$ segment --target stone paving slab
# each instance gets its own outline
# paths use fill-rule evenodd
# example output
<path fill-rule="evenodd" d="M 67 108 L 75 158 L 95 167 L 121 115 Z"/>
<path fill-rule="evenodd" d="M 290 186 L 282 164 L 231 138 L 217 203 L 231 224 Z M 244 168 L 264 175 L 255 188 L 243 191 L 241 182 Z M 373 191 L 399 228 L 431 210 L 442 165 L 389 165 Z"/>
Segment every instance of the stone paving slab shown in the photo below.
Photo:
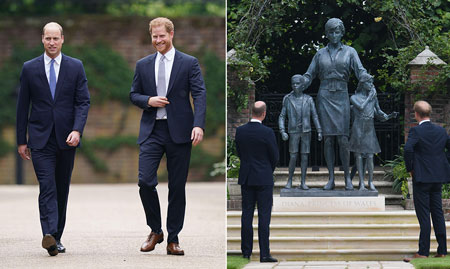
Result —
<path fill-rule="evenodd" d="M 42 237 L 39 220 L 38 205 L 38 185 L 27 186 L 5 185 L 0 186 L 0 268 L 169 268 L 226 268 L 226 217 L 225 213 L 226 195 L 224 183 L 216 183 L 188 183 L 186 189 L 187 198 L 186 215 L 183 229 L 179 236 L 180 246 L 185 250 L 185 256 L 166 256 L 166 241 L 156 246 L 155 250 L 149 253 L 141 253 L 138 249 L 150 231 L 145 222 L 145 217 L 136 184 L 72 185 L 69 196 L 66 227 L 62 240 L 68 252 L 51 258 L 41 246 Z M 164 233 L 167 238 L 166 221 L 168 189 L 164 182 L 158 185 Z"/>

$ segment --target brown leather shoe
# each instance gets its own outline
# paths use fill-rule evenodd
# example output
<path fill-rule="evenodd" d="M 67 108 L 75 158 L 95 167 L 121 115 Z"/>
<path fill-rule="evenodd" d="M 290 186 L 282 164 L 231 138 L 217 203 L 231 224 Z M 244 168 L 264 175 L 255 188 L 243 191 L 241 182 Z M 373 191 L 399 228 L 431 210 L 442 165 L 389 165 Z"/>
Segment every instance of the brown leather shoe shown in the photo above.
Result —
<path fill-rule="evenodd" d="M 437 254 L 433 256 L 436 258 L 444 258 L 447 256 L 443 254 Z"/>
<path fill-rule="evenodd" d="M 170 255 L 184 255 L 184 253 L 183 249 L 180 248 L 178 243 L 169 243 L 167 246 L 167 254 Z"/>
<path fill-rule="evenodd" d="M 151 251 L 155 249 L 156 244 L 163 242 L 164 238 L 162 231 L 161 234 L 157 234 L 153 232 L 151 232 L 148 237 L 147 239 L 142 245 L 140 249 L 141 252 L 147 252 Z"/>
<path fill-rule="evenodd" d="M 47 234 L 43 237 L 42 242 L 42 247 L 46 249 L 48 252 L 50 256 L 55 256 L 59 253 L 58 252 L 56 241 L 55 239 L 52 235 L 48 234 Z"/>
<path fill-rule="evenodd" d="M 409 262 L 414 259 L 421 258 L 428 258 L 428 256 L 418 255 L 420 254 L 416 253 L 412 256 L 414 257 L 408 258 L 404 258 L 403 261 L 405 262 Z"/>

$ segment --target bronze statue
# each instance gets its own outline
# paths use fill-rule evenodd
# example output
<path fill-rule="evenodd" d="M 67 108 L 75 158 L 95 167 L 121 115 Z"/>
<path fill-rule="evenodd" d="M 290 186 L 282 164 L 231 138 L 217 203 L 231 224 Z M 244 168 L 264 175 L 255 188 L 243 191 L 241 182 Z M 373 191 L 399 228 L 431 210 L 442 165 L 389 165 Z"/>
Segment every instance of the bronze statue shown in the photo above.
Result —
<path fill-rule="evenodd" d="M 388 115 L 381 110 L 376 95 L 376 90 L 373 84 L 373 77 L 366 73 L 361 76 L 355 93 L 350 100 L 352 107 L 353 120 L 349 145 L 350 152 L 354 152 L 355 158 L 355 164 L 357 168 L 359 176 L 359 190 L 366 190 L 364 183 L 365 168 L 367 167 L 369 179 L 368 182 L 368 188 L 372 191 L 377 191 L 373 183 L 373 170 L 374 166 L 373 161 L 373 155 L 381 151 L 376 135 L 373 121 L 375 115 L 380 121 L 384 121 L 397 117 L 398 112 L 394 112 Z"/>
<path fill-rule="evenodd" d="M 352 190 L 353 188 L 349 172 L 349 160 L 350 156 L 348 139 L 349 135 L 350 111 L 350 106 L 347 85 L 351 71 L 355 72 L 358 81 L 362 75 L 367 73 L 361 62 L 355 49 L 341 43 L 341 39 L 345 32 L 343 22 L 339 19 L 333 18 L 328 20 L 325 26 L 325 32 L 329 42 L 326 47 L 319 50 L 315 55 L 307 71 L 304 75 L 307 80 L 308 86 L 316 76 L 320 79 L 320 86 L 317 98 L 318 114 L 322 128 L 324 137 L 324 153 L 329 173 L 329 180 L 324 189 L 331 190 L 335 188 L 334 167 L 335 163 L 334 156 L 334 144 L 336 139 L 339 145 L 340 157 L 344 169 L 345 185 L 345 190 Z"/>
<path fill-rule="evenodd" d="M 292 179 L 295 169 L 299 146 L 301 140 L 301 184 L 298 188 L 305 190 L 309 189 L 305 182 L 308 160 L 308 155 L 310 151 L 311 131 L 311 127 L 310 118 L 312 118 L 318 133 L 318 140 L 322 141 L 322 130 L 318 118 L 314 102 L 312 97 L 302 93 L 307 87 L 307 82 L 303 76 L 299 75 L 294 75 L 291 80 L 292 88 L 294 90 L 283 98 L 283 103 L 282 110 L 279 116 L 279 124 L 280 132 L 284 141 L 289 140 L 289 151 L 290 155 L 289 168 L 289 174 L 288 181 L 285 188 L 292 188 Z M 288 130 L 289 136 L 286 132 L 285 125 L 286 116 L 288 119 Z"/>

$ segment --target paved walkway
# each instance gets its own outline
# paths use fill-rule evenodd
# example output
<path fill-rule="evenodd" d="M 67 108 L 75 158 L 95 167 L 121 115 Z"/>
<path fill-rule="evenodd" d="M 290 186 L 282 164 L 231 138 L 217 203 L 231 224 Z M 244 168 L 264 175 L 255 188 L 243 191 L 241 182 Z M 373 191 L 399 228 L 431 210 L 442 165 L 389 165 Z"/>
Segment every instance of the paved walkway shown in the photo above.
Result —
<path fill-rule="evenodd" d="M 66 227 L 62 240 L 68 252 L 51 258 L 41 246 L 41 234 L 37 201 L 38 193 L 38 186 L 26 186 L 4 185 L 0 187 L 0 268 L 165 268 L 226 268 L 226 233 L 225 218 L 226 196 L 224 183 L 187 183 L 187 206 L 184 227 L 179 236 L 181 246 L 185 252 L 185 256 L 168 256 L 165 251 L 166 241 L 159 245 L 151 253 L 141 253 L 138 249 L 150 231 L 146 225 L 144 213 L 136 184 L 72 185 L 70 190 Z M 165 225 L 167 206 L 167 184 L 159 184 L 158 189 L 162 211 L 163 229 L 167 237 Z"/>
<path fill-rule="evenodd" d="M 289 262 L 267 263 L 251 262 L 244 267 L 244 269 L 310 269 L 404 269 L 409 268 L 413 269 L 415 267 L 411 264 L 400 261 L 355 261 L 351 262 L 327 261 L 308 261 L 306 262 Z"/>

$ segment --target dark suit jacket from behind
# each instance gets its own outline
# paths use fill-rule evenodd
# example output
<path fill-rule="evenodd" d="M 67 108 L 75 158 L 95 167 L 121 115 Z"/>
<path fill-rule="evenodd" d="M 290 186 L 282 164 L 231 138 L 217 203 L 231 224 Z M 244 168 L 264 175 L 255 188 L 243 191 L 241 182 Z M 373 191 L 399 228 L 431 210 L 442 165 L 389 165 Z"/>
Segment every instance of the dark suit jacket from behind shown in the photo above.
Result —
<path fill-rule="evenodd" d="M 410 129 L 407 141 L 404 148 L 404 156 L 407 172 L 414 171 L 414 179 L 416 182 L 429 183 L 443 183 L 450 182 L 450 165 L 446 158 L 445 148 L 450 151 L 450 138 L 444 128 L 430 122 L 425 122 Z"/>
<path fill-rule="evenodd" d="M 167 120 L 170 136 L 175 143 L 187 143 L 191 141 L 191 135 L 193 127 L 199 127 L 204 129 L 205 125 L 206 105 L 206 90 L 198 61 L 195 57 L 188 55 L 176 50 L 167 92 L 166 96 L 170 104 L 165 106 L 167 114 Z M 140 59 L 137 63 L 130 93 L 130 99 L 133 104 L 143 109 L 138 140 L 138 144 L 142 144 L 151 134 L 155 123 L 156 118 L 157 108 L 148 106 L 148 101 L 150 97 L 157 96 L 157 87 L 155 77 L 155 60 L 157 55 L 156 53 Z M 192 95 L 194 106 L 194 114 L 191 105 L 189 95 Z"/>
<path fill-rule="evenodd" d="M 67 137 L 74 129 L 82 134 L 86 123 L 90 104 L 90 99 L 85 72 L 81 61 L 77 59 L 62 54 L 62 58 L 55 93 L 55 97 L 53 100 L 45 71 L 44 54 L 38 57 L 24 63 L 20 77 L 20 88 L 18 96 L 16 120 L 17 134 L 17 145 L 27 144 L 29 148 L 36 149 L 42 149 L 46 144 L 54 127 L 58 145 L 60 149 L 69 149 L 73 147 L 67 145 L 66 142 Z M 31 102 L 31 112 L 29 109 Z"/>
<path fill-rule="evenodd" d="M 238 184 L 243 185 L 257 186 L 258 185 L 274 185 L 273 176 L 274 171 L 279 158 L 279 154 L 274 132 L 271 128 L 267 127 L 260 123 L 256 122 L 250 122 L 237 128 L 235 139 L 237 152 L 240 159 L 240 166 Z"/>

